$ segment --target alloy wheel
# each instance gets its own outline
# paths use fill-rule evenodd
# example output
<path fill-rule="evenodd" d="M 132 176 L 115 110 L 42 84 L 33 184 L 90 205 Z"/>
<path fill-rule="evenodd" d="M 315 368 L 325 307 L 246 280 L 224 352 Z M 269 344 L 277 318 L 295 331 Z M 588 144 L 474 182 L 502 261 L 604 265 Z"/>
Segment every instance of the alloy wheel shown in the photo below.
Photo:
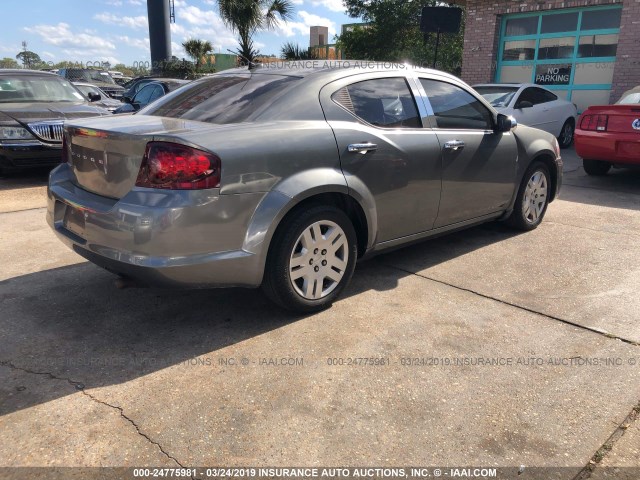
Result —
<path fill-rule="evenodd" d="M 546 176 L 541 170 L 536 170 L 529 179 L 523 196 L 522 205 L 523 215 L 527 222 L 531 224 L 535 224 L 543 213 L 547 200 L 548 188 L 548 184 Z"/>
<path fill-rule="evenodd" d="M 569 146 L 571 143 L 573 139 L 573 126 L 568 121 L 564 126 L 563 131 L 562 129 L 561 140 L 563 146 Z"/>
<path fill-rule="evenodd" d="M 301 233 L 295 243 L 290 257 L 289 268 L 289 277 L 294 290 L 305 299 L 314 300 L 322 298 L 328 295 L 338 286 L 344 275 L 347 268 L 349 251 L 348 240 L 346 234 L 338 224 L 328 220 L 321 220 L 310 225 Z"/>

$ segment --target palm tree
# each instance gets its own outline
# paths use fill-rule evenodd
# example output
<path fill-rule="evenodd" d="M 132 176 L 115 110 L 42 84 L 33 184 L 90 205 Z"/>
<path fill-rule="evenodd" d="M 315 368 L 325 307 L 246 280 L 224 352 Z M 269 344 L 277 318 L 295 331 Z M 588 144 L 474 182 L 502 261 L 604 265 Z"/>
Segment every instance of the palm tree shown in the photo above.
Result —
<path fill-rule="evenodd" d="M 279 19 L 285 22 L 293 17 L 294 8 L 290 0 L 218 0 L 220 14 L 226 25 L 238 35 L 239 48 L 236 53 L 248 63 L 252 63 L 259 52 L 254 48 L 253 37 L 258 29 L 273 30 L 276 26 Z"/>
<path fill-rule="evenodd" d="M 281 55 L 283 59 L 288 60 L 310 60 L 317 59 L 317 54 L 315 50 L 309 49 L 304 49 L 297 44 L 295 44 L 292 42 L 286 42 L 281 48 Z"/>
<path fill-rule="evenodd" d="M 212 44 L 208 41 L 206 41 L 195 39 L 191 39 L 182 43 L 182 45 L 188 55 L 194 60 L 195 64 L 195 68 L 196 72 L 198 71 L 201 63 L 202 57 L 212 52 L 213 50 Z"/>

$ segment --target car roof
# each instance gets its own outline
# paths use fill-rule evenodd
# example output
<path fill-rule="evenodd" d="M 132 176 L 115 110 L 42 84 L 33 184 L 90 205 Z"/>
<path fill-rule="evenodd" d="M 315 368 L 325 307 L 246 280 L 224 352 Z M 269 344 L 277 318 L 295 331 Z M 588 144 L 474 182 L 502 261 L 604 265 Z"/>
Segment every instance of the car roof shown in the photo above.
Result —
<path fill-rule="evenodd" d="M 506 87 L 519 88 L 530 87 L 536 87 L 545 88 L 535 84 L 529 83 L 483 83 L 481 84 L 475 84 L 471 86 L 475 87 Z"/>
<path fill-rule="evenodd" d="M 7 74 L 11 74 L 34 75 L 41 75 L 58 76 L 56 73 L 45 71 L 26 69 L 0 69 L 0 75 Z"/>
<path fill-rule="evenodd" d="M 356 72 L 362 73 L 380 71 L 413 71 L 419 73 L 428 73 L 450 78 L 459 81 L 457 77 L 442 71 L 414 66 L 408 63 L 396 62 L 379 62 L 367 60 L 338 60 L 334 61 L 324 60 L 306 60 L 302 61 L 281 61 L 258 64 L 251 68 L 243 67 L 224 70 L 216 75 L 221 75 L 254 73 L 280 75 L 299 77 L 306 77 L 312 75 L 334 76 L 338 78 L 350 75 Z"/>

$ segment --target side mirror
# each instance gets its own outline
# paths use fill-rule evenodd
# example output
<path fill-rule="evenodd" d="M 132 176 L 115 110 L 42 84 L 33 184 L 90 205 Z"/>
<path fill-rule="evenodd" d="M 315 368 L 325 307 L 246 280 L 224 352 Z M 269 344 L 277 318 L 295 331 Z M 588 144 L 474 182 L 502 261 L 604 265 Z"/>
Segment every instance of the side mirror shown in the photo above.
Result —
<path fill-rule="evenodd" d="M 93 92 L 89 92 L 88 95 L 87 95 L 90 102 L 95 102 L 101 100 L 101 95 L 97 93 Z"/>
<path fill-rule="evenodd" d="M 534 105 L 530 102 L 525 100 L 517 103 L 515 106 L 516 109 L 532 108 L 533 106 Z"/>
<path fill-rule="evenodd" d="M 497 121 L 496 132 L 509 132 L 517 127 L 517 121 L 513 116 L 509 116 L 499 113 L 497 117 Z"/>
<path fill-rule="evenodd" d="M 123 96 L 122 99 L 123 102 L 129 104 L 133 103 L 132 102 L 132 98 L 128 96 Z"/>

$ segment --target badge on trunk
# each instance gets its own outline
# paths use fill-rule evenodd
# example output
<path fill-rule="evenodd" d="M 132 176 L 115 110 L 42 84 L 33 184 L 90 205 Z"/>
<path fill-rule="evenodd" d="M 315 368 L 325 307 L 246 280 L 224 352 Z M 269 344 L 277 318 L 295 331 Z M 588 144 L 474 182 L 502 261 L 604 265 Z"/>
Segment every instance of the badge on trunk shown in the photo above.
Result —
<path fill-rule="evenodd" d="M 636 130 L 640 130 L 640 118 L 636 118 L 632 123 L 632 128 Z"/>

